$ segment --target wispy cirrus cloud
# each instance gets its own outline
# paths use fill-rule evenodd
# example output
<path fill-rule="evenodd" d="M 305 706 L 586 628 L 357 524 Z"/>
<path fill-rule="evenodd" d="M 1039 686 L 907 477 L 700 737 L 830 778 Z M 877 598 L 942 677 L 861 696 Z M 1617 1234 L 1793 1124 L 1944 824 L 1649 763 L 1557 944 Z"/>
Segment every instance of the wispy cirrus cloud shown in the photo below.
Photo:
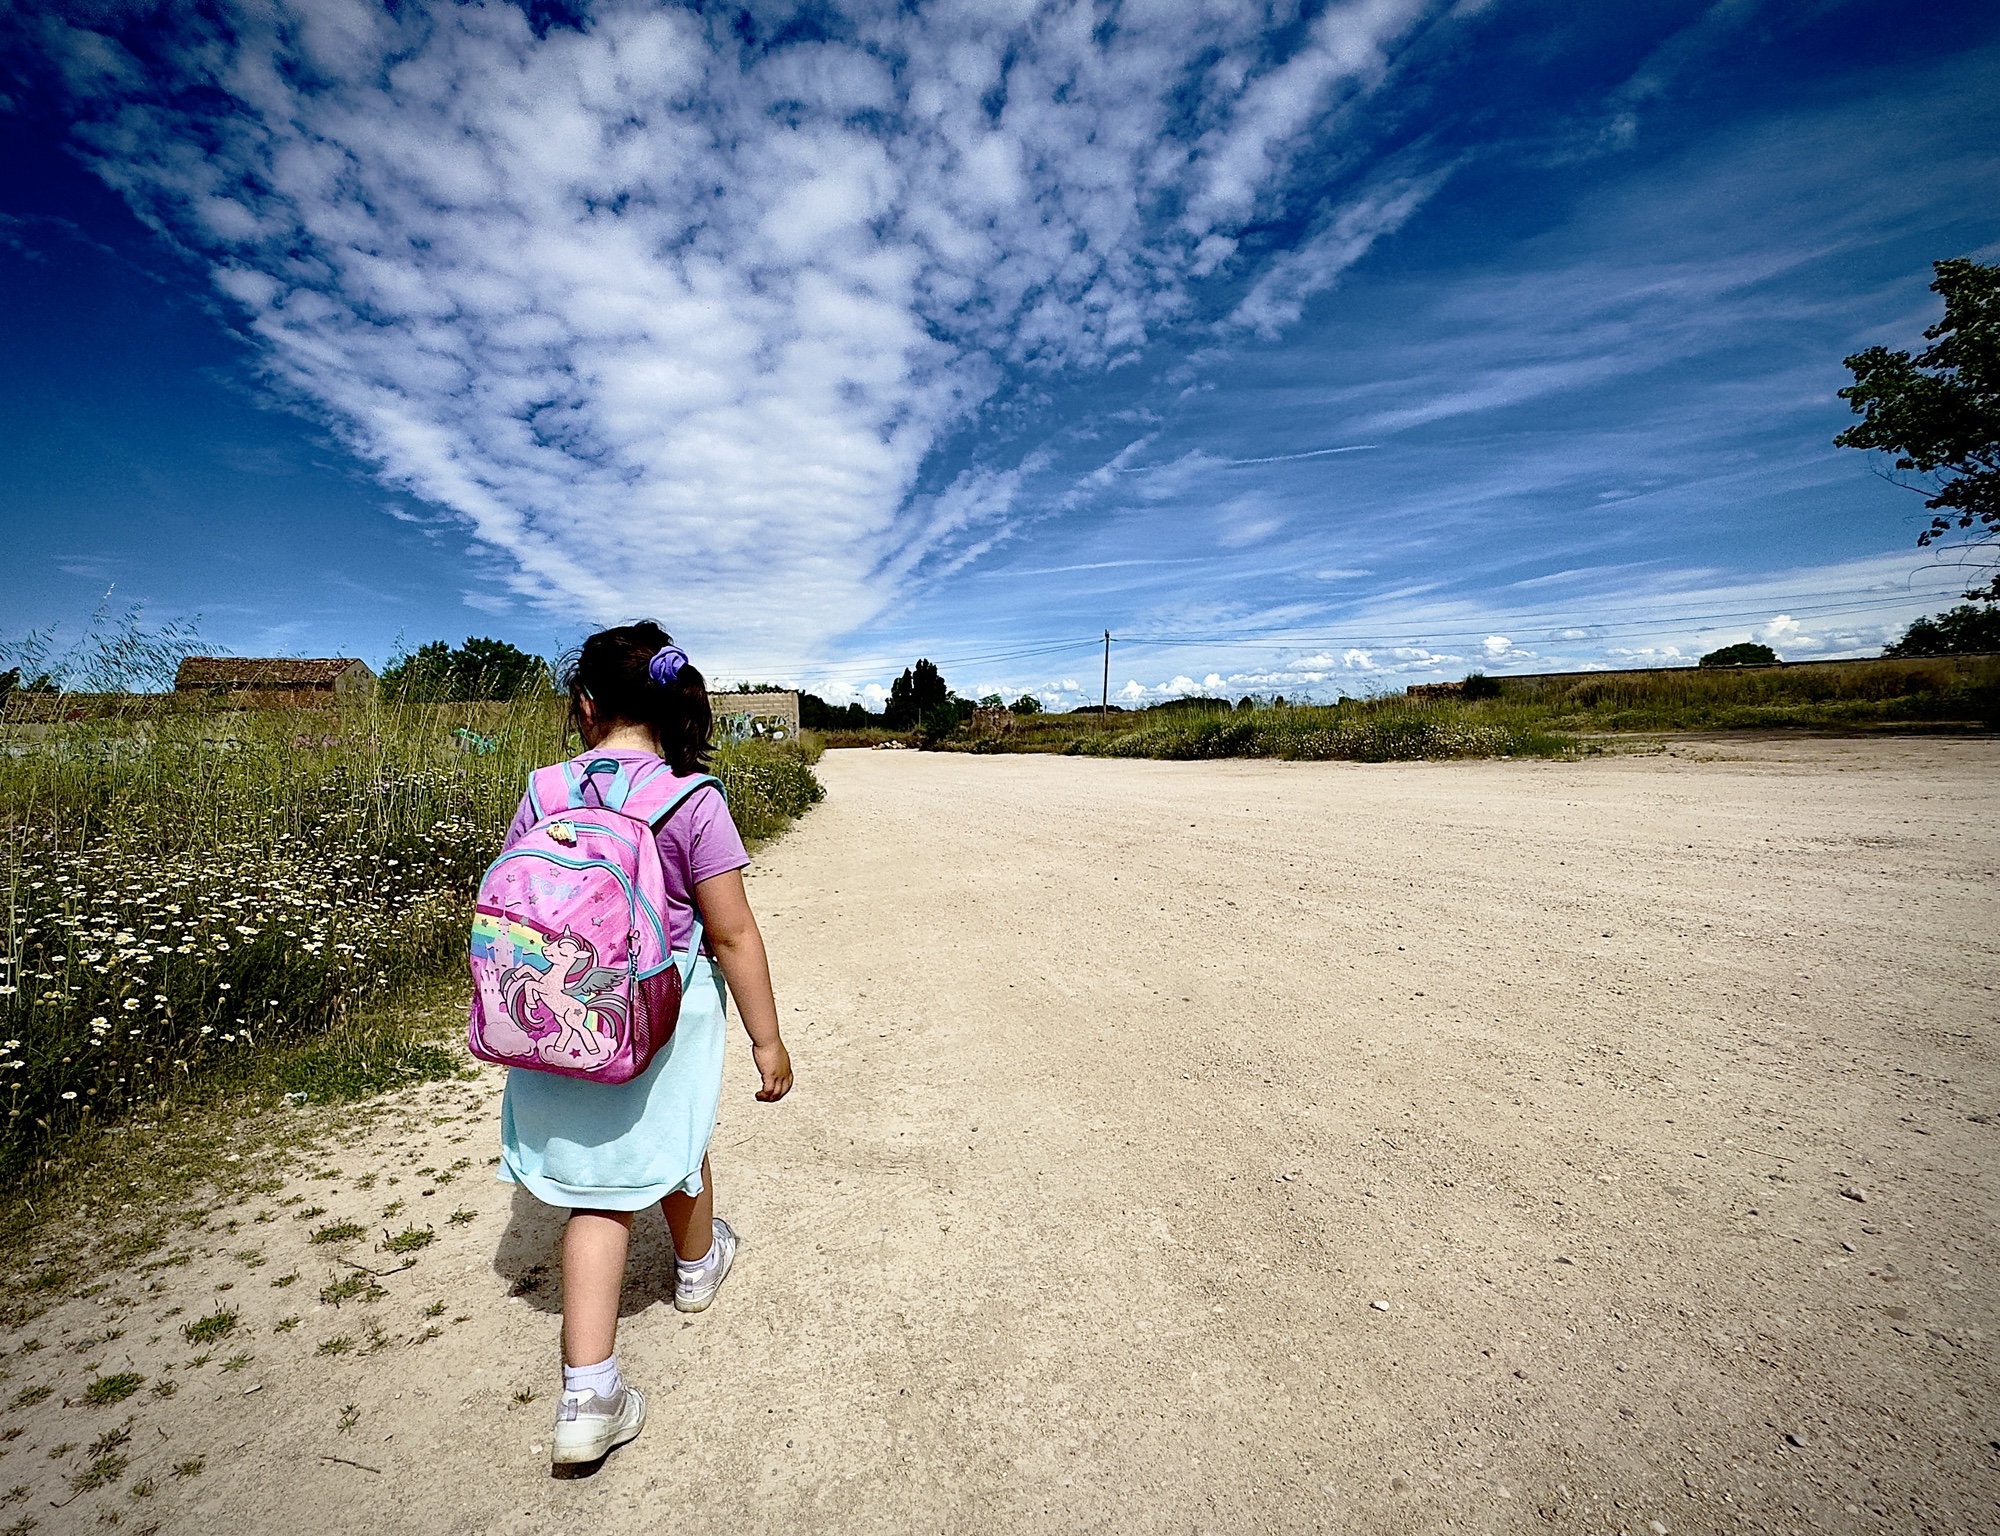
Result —
<path fill-rule="evenodd" d="M 1020 469 L 971 470 L 936 495 L 917 494 L 926 458 L 1012 379 L 1113 365 L 1192 312 L 1191 286 L 1230 266 L 1247 284 L 1234 323 L 1269 334 L 1427 197 L 1443 172 L 1418 169 L 1333 199 L 1302 246 L 1250 268 L 1237 251 L 1245 226 L 1283 206 L 1298 154 L 1345 132 L 1347 108 L 1384 88 L 1396 56 L 1442 9 L 1419 0 L 1350 0 L 1303 21 L 1247 0 L 1125 5 L 1111 22 L 1089 3 L 749 8 L 734 17 L 610 0 L 577 25 L 536 29 L 516 7 L 279 0 L 263 5 L 172 6 L 122 26 L 45 17 L 37 43 L 61 67 L 92 164 L 144 216 L 206 262 L 284 386 L 322 413 L 389 483 L 451 510 L 508 560 L 518 596 L 593 620 L 650 610 L 751 655 L 796 656 L 868 619 L 913 572 L 951 567 L 1005 536 Z"/>

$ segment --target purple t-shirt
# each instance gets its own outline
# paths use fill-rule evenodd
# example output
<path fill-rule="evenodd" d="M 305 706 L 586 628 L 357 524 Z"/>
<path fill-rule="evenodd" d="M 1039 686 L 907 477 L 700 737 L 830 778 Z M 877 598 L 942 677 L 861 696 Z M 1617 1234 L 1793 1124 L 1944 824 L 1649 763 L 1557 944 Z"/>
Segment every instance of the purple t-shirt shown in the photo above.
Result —
<path fill-rule="evenodd" d="M 663 866 L 670 942 L 676 950 L 685 950 L 692 932 L 693 889 L 708 878 L 746 867 L 750 860 L 721 793 L 711 785 L 702 787 L 681 804 L 656 831 L 656 842 Z M 512 847 L 535 823 L 533 811 L 525 795 L 508 830 L 502 851 Z M 593 759 L 609 755 L 638 767 L 659 761 L 652 754 L 622 749 L 588 754 Z"/>

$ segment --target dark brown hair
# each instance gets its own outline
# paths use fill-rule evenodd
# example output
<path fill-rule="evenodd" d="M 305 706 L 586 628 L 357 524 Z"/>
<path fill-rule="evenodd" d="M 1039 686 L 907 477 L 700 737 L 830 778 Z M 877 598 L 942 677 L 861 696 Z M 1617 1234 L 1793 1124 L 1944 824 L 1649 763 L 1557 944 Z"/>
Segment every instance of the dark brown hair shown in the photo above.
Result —
<path fill-rule="evenodd" d="M 644 726 L 656 736 L 662 756 L 677 774 L 686 775 L 708 771 L 713 721 L 704 675 L 689 661 L 668 684 L 655 683 L 649 669 L 654 656 L 673 641 L 656 622 L 646 620 L 593 633 L 572 656 L 565 658 L 560 680 L 570 696 L 570 726 L 582 735 L 581 699 L 590 699 L 601 727 L 623 722 Z"/>

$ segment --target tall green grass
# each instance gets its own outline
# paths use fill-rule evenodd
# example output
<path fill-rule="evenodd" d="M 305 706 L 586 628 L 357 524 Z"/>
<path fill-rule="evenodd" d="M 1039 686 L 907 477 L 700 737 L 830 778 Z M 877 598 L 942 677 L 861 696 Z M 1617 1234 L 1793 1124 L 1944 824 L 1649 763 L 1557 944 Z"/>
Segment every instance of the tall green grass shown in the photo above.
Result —
<path fill-rule="evenodd" d="M 1052 752 L 1076 755 L 1190 760 L 1241 757 L 1326 760 L 1387 761 L 1475 756 L 1552 756 L 1574 751 L 1575 741 L 1548 728 L 1544 710 L 1502 709 L 1453 701 L 1411 701 L 1396 697 L 1376 700 L 1349 700 L 1333 705 L 1231 709 L 1225 702 L 1193 700 L 1136 714 L 1033 716 L 1003 734 L 964 733 L 941 744 L 948 749 L 975 752 Z"/>
<path fill-rule="evenodd" d="M 561 706 L 547 695 L 503 705 L 363 705 L 336 710 L 189 708 L 184 700 L 131 695 L 51 710 L 45 700 L 21 700 L 0 725 L 0 894 L 0 1099 L 7 1127 L 0 1167 L 12 1167 L 75 1130 L 246 1064 L 255 1053 L 327 1032 L 463 965 L 471 896 L 517 806 L 528 771 L 564 755 Z M 722 746 L 714 762 L 740 828 L 751 841 L 772 837 L 823 793 L 810 767 L 817 749 L 752 742 Z M 492 748 L 470 750 L 465 731 Z"/>
<path fill-rule="evenodd" d="M 1501 706 L 1541 710 L 1559 729 L 1629 731 L 1968 725 L 2000 728 L 2000 656 L 1880 660 L 1862 665 L 1829 664 L 1760 668 L 1682 668 L 1616 672 L 1541 680 L 1499 679 Z"/>
<path fill-rule="evenodd" d="M 1167 711 L 1126 732 L 1081 736 L 1071 750 L 1084 755 L 1178 759 L 1245 757 L 1376 762 L 1475 756 L 1552 756 L 1570 751 L 1575 744 L 1546 730 L 1534 716 L 1519 711 L 1503 712 L 1449 702 L 1410 703 L 1388 700 L 1222 712 L 1204 709 Z"/>
<path fill-rule="evenodd" d="M 1550 756 L 1576 752 L 1596 733 L 1774 729 L 2000 729 L 2000 657 L 1957 657 L 1776 668 L 1646 670 L 1543 679 L 1497 679 L 1499 696 L 1475 701 L 1390 696 L 1328 705 L 1233 708 L 1223 700 L 1185 699 L 1133 713 L 1039 715 L 1013 719 L 1002 732 L 972 724 L 935 746 L 974 753 L 1029 752 L 1178 759 L 1245 757 L 1382 761 L 1479 756 Z"/>

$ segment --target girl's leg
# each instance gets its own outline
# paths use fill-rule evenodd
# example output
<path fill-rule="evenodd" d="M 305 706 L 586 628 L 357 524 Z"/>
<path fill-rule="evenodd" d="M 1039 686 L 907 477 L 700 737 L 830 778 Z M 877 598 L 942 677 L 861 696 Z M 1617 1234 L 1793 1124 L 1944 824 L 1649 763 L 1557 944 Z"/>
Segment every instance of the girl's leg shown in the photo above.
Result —
<path fill-rule="evenodd" d="M 562 1246 L 563 1360 L 568 1367 L 593 1366 L 613 1356 L 632 1212 L 573 1210 L 564 1230 Z"/>
<path fill-rule="evenodd" d="M 692 1263 L 706 1257 L 712 1245 L 714 1202 L 712 1173 L 706 1153 L 701 1168 L 702 1190 L 697 1196 L 678 1193 L 667 1196 L 660 1205 L 670 1230 L 677 1256 L 682 1262 Z"/>

